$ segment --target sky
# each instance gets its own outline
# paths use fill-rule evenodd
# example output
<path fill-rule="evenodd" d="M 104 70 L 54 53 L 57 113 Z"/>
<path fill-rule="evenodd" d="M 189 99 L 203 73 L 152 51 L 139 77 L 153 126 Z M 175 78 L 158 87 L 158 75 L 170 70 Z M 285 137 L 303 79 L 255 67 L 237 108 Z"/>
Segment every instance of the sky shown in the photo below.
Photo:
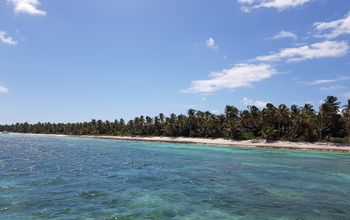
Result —
<path fill-rule="evenodd" d="M 288 105 L 310 103 L 317 108 L 327 95 L 335 95 L 344 103 L 350 96 L 350 0 L 144 0 L 0 0 L 0 124 L 23 122 L 79 122 L 93 119 L 112 120 L 119 118 L 130 119 L 136 116 L 145 115 L 155 116 L 159 113 L 185 113 L 190 108 L 222 114 L 225 105 L 233 105 L 243 110 L 249 105 L 265 106 L 268 101 L 278 106 L 282 102 Z"/>

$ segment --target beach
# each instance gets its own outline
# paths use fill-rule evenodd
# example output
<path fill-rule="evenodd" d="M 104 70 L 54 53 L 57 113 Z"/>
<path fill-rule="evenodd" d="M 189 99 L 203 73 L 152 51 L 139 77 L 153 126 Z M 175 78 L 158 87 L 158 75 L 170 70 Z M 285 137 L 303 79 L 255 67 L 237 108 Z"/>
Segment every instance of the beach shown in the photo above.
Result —
<path fill-rule="evenodd" d="M 97 138 L 119 140 L 137 141 L 154 142 L 174 143 L 185 144 L 197 144 L 201 145 L 224 146 L 233 147 L 256 148 L 269 148 L 276 149 L 299 150 L 320 151 L 339 152 L 343 152 L 350 153 L 350 145 L 346 145 L 338 144 L 327 142 L 317 142 L 313 143 L 303 142 L 295 142 L 283 141 L 267 142 L 264 140 L 254 140 L 238 141 L 230 140 L 219 138 L 215 139 L 203 138 L 174 137 L 159 137 L 123 136 L 110 136 L 84 135 L 79 137 Z"/>
<path fill-rule="evenodd" d="M 338 152 L 350 153 L 350 145 L 344 144 L 340 144 L 328 142 L 317 142 L 313 143 L 307 142 L 276 141 L 272 142 L 268 142 L 265 140 L 261 139 L 237 141 L 220 138 L 205 138 L 183 137 L 172 137 L 156 136 L 152 137 L 136 136 L 123 136 L 101 135 L 74 135 L 52 134 L 38 134 L 28 133 L 26 135 L 52 136 L 63 137 L 95 138 L 99 139 L 122 140 L 127 141 L 150 142 L 172 143 L 177 144 L 187 144 L 215 146 L 221 147 L 220 146 L 252 149 L 257 148 L 265 148 L 287 150 L 296 150 L 315 151 Z"/>

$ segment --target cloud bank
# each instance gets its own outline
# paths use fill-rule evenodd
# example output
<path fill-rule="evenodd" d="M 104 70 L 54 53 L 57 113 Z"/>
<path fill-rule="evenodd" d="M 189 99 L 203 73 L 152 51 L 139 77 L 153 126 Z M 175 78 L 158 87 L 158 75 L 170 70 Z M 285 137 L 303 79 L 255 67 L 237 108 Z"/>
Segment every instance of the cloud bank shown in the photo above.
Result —
<path fill-rule="evenodd" d="M 0 31 L 0 41 L 5 44 L 13 46 L 17 44 L 17 41 L 13 40 L 13 38 L 7 35 L 8 34 L 4 31 Z"/>
<path fill-rule="evenodd" d="M 273 8 L 282 11 L 287 9 L 296 7 L 301 6 L 307 3 L 313 1 L 311 0 L 238 0 L 238 3 L 240 3 L 242 7 L 240 8 L 245 12 L 249 12 L 255 9 L 264 8 Z"/>
<path fill-rule="evenodd" d="M 280 52 L 269 55 L 263 56 L 259 56 L 255 59 L 258 61 L 269 62 L 281 61 L 285 60 L 288 62 L 298 62 L 311 59 L 331 57 L 341 57 L 348 53 L 349 45 L 344 41 L 323 41 L 325 42 L 320 42 L 309 45 L 301 46 L 303 47 L 287 48 L 283 48 Z"/>
<path fill-rule="evenodd" d="M 233 89 L 243 87 L 247 87 L 252 86 L 253 82 L 258 82 L 271 77 L 278 73 L 271 65 L 267 64 L 251 64 L 241 63 L 243 64 L 238 64 L 229 69 L 225 69 L 219 72 L 215 72 L 210 75 L 210 79 L 204 80 L 198 80 L 192 81 L 191 86 L 182 92 L 195 93 L 209 93 L 214 92 L 221 89 Z"/>
<path fill-rule="evenodd" d="M 46 12 L 42 10 L 38 9 L 39 4 L 40 6 L 40 1 L 38 0 L 6 0 L 15 7 L 14 8 L 15 13 L 22 13 L 37 16 L 45 16 L 46 14 Z"/>
<path fill-rule="evenodd" d="M 4 86 L 0 85 L 0 94 L 8 93 L 10 91 Z"/>
<path fill-rule="evenodd" d="M 314 36 L 318 37 L 323 37 L 329 39 L 333 39 L 339 36 L 347 34 L 350 34 L 350 11 L 345 17 L 341 19 L 328 22 L 318 22 L 314 23 L 314 26 L 318 34 Z"/>
<path fill-rule="evenodd" d="M 350 77 L 346 77 L 342 76 L 334 79 L 321 79 L 315 80 L 309 83 L 309 85 L 314 85 L 327 84 L 331 83 L 340 82 L 346 80 L 350 80 Z"/>
<path fill-rule="evenodd" d="M 270 38 L 268 39 L 276 40 L 285 38 L 289 38 L 295 40 L 297 40 L 298 37 L 297 36 L 295 33 L 287 31 L 281 31 L 279 32 Z"/>
<path fill-rule="evenodd" d="M 210 39 L 209 37 L 206 41 L 206 46 L 211 49 L 218 49 L 218 47 L 214 39 L 210 37 Z"/>

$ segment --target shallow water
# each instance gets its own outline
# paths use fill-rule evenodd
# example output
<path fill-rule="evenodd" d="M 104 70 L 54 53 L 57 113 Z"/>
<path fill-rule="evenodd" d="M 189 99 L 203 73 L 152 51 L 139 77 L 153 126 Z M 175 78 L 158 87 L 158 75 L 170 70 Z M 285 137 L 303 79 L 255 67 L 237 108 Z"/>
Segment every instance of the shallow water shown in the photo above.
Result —
<path fill-rule="evenodd" d="M 15 219 L 333 219 L 350 219 L 350 154 L 305 152 L 276 150 L 252 150 L 202 146 L 91 139 L 11 134 L 0 134 L 0 220 Z"/>

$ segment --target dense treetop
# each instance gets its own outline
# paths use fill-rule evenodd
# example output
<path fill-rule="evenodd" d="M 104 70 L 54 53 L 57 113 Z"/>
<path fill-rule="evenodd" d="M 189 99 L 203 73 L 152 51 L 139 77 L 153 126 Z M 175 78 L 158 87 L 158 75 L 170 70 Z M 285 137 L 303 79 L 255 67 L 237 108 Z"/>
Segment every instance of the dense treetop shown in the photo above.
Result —
<path fill-rule="evenodd" d="M 126 122 L 122 119 L 113 122 L 92 119 L 90 122 L 76 123 L 39 123 L 35 124 L 21 123 L 9 125 L 0 125 L 0 131 L 24 133 L 59 134 L 80 135 L 112 135 L 135 136 L 201 137 L 212 138 L 224 138 L 238 140 L 243 140 L 259 138 L 263 138 L 269 141 L 280 140 L 316 142 L 314 141 L 328 141 L 335 142 L 350 143 L 350 99 L 343 107 L 336 97 L 332 96 L 327 96 L 317 112 L 311 104 L 306 104 L 302 107 L 295 105 L 289 107 L 283 104 L 276 106 L 270 103 L 264 108 L 260 109 L 255 106 L 249 106 L 244 110 L 240 110 L 233 106 L 227 104 L 224 114 L 217 114 L 189 109 L 187 115 L 182 114 L 178 115 L 172 114 L 167 117 L 162 113 L 155 117 L 143 116 L 137 117 Z"/>

